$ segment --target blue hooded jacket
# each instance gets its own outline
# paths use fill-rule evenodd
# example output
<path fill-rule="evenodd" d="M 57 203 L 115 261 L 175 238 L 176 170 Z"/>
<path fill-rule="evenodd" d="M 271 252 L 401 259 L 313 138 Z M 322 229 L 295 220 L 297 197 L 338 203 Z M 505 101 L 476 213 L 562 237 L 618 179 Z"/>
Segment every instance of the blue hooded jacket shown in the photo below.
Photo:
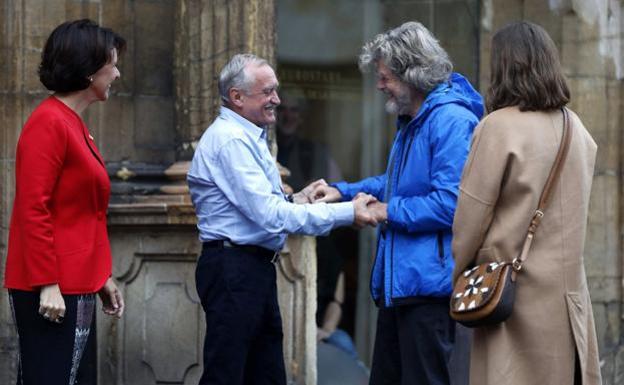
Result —
<path fill-rule="evenodd" d="M 371 276 L 371 292 L 374 300 L 380 305 L 391 306 L 413 303 L 432 297 L 444 300 L 450 296 L 452 289 L 451 277 L 454 264 L 451 252 L 452 225 L 463 167 L 469 151 L 472 133 L 483 113 L 483 99 L 463 76 L 453 72 L 449 81 L 439 85 L 428 94 L 415 117 L 400 116 L 397 121 L 398 130 L 396 134 L 385 173 L 353 183 L 340 182 L 332 185 L 340 191 L 344 200 L 350 200 L 359 192 L 365 192 L 388 204 L 388 223 L 379 231 L 377 253 Z"/>

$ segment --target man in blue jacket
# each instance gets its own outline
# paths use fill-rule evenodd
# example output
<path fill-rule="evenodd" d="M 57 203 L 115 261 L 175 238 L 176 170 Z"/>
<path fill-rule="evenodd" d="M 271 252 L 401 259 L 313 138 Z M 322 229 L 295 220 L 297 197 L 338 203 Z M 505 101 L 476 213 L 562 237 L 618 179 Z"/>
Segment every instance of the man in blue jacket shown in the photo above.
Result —
<path fill-rule="evenodd" d="M 360 67 L 363 71 L 374 65 L 377 76 L 377 88 L 387 96 L 386 112 L 398 115 L 397 124 L 398 129 L 384 174 L 353 183 L 340 182 L 329 186 L 319 186 L 312 193 L 312 200 L 328 202 L 350 200 L 360 192 L 374 195 L 379 201 L 368 206 L 382 225 L 378 234 L 378 248 L 371 276 L 370 288 L 373 298 L 380 308 L 370 384 L 450 384 L 448 364 L 454 340 L 454 324 L 449 315 L 449 298 L 452 288 L 453 259 L 451 255 L 451 230 L 462 170 L 469 148 L 472 132 L 483 113 L 482 98 L 462 76 L 452 72 L 452 65 L 447 54 L 428 30 L 419 23 L 409 22 L 376 37 L 364 46 L 360 58 Z"/>

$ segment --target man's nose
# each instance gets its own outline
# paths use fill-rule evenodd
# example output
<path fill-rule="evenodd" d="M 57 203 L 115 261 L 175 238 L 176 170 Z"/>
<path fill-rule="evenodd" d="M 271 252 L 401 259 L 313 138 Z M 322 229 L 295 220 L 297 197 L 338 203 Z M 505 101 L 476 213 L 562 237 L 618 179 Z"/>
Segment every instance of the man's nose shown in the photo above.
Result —
<path fill-rule="evenodd" d="M 276 91 L 272 94 L 271 101 L 272 103 L 276 105 L 278 105 L 282 102 L 281 101 Z"/>

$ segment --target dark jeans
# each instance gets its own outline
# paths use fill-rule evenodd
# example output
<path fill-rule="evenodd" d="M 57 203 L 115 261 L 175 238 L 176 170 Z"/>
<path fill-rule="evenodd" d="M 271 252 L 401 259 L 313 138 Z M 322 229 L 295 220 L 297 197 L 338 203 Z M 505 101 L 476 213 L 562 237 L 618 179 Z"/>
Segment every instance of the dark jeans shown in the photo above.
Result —
<path fill-rule="evenodd" d="M 275 266 L 264 256 L 258 256 L 236 248 L 208 248 L 204 247 L 196 268 L 196 281 L 197 289 L 206 317 L 206 335 L 204 345 L 204 369 L 199 385 L 217 384 L 238 385 L 247 384 L 262 385 L 267 384 L 286 385 L 282 343 L 283 337 L 281 319 L 277 300 L 276 277 Z"/>
<path fill-rule="evenodd" d="M 380 308 L 379 312 L 370 381 L 370 385 L 450 385 L 449 361 L 454 341 L 455 325 L 449 316 L 448 300 L 446 303 L 426 303 L 401 306 L 390 308 Z"/>
<path fill-rule="evenodd" d="M 51 385 L 95 385 L 96 381 L 95 304 L 95 298 L 94 294 L 80 295 L 63 295 L 66 307 L 65 318 L 62 324 L 54 323 L 46 320 L 38 313 L 39 307 L 39 292 L 32 292 L 16 290 L 9 290 L 10 299 L 18 333 L 19 345 L 19 362 L 17 380 L 17 385 L 38 385 L 42 384 Z"/>

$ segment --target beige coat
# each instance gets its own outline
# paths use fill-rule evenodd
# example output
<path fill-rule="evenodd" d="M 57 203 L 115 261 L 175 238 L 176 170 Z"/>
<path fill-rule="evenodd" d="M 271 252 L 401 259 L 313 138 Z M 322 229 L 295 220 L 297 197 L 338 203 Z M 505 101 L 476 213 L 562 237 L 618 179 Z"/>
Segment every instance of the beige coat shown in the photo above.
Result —
<path fill-rule="evenodd" d="M 514 310 L 510 318 L 498 326 L 475 329 L 471 359 L 471 385 L 572 385 L 574 381 L 575 349 L 578 353 L 584 385 L 601 384 L 595 327 L 583 263 L 583 252 L 590 193 L 597 146 L 577 116 L 570 111 L 572 136 L 569 154 L 564 165 L 560 180 L 556 186 L 523 268 L 518 277 Z M 485 117 L 476 129 L 469 157 L 463 173 L 458 204 L 453 227 L 453 254 L 456 261 L 454 277 L 473 264 L 489 261 L 512 261 L 519 253 L 530 221 L 559 147 L 562 131 L 562 112 L 522 112 L 512 107 L 499 110 Z"/>

